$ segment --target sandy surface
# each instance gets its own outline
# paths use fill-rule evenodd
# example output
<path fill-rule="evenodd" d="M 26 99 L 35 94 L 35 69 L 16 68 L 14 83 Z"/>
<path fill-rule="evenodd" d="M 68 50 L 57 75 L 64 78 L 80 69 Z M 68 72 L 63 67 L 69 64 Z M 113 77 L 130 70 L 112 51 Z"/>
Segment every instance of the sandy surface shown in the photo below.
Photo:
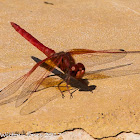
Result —
<path fill-rule="evenodd" d="M 56 52 L 69 50 L 75 48 L 85 48 L 96 50 L 119 49 L 123 49 L 129 51 L 140 51 L 140 35 L 140 0 L 124 0 L 108 0 L 104 1 L 88 0 L 72 0 L 58 1 L 54 0 L 48 1 L 51 4 L 47 4 L 42 0 L 24 0 L 20 1 L 16 0 L 11 1 L 5 0 L 6 1 L 0 0 L 0 30 L 1 28 L 0 40 L 0 90 L 27 72 L 35 63 L 29 56 L 35 56 L 41 59 L 45 59 L 45 55 L 39 51 L 23 38 L 11 27 L 10 22 L 15 22 L 28 31 L 44 44 L 55 50 Z M 140 74 L 132 75 L 127 75 L 122 77 L 117 74 L 117 77 L 105 79 L 98 78 L 94 80 L 90 81 L 90 85 L 96 85 L 96 89 L 92 92 L 83 92 L 75 91 L 73 100 L 69 98 L 69 93 L 63 100 L 61 97 L 45 105 L 37 111 L 29 115 L 20 116 L 20 110 L 25 106 L 29 109 L 28 102 L 17 108 L 15 108 L 15 102 L 0 106 L 0 132 L 3 133 L 7 132 L 12 133 L 41 132 L 39 131 L 57 133 L 76 128 L 81 128 L 93 137 L 96 138 L 115 136 L 121 132 L 129 132 L 140 133 L 140 113 L 139 109 L 140 103 L 140 94 L 139 96 L 140 88 Z M 92 70 L 95 70 L 123 64 L 134 63 L 129 69 L 128 67 L 120 68 L 121 72 L 125 73 L 125 70 L 138 69 L 140 65 L 139 59 L 140 54 L 127 56 L 121 60 L 112 62 L 110 65 L 92 66 Z M 47 98 L 49 94 L 56 93 L 60 94 L 58 90 L 54 88 L 50 88 L 39 92 L 33 95 L 29 100 L 36 99 L 33 103 L 33 108 L 39 102 L 43 102 L 42 100 Z"/>

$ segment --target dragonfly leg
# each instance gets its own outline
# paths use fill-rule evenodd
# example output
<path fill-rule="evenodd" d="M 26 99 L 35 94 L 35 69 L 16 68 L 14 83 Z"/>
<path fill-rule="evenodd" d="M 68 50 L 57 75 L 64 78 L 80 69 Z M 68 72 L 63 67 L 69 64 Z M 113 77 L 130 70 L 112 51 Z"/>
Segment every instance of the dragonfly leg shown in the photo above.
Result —
<path fill-rule="evenodd" d="M 73 95 L 73 92 L 71 92 L 70 95 L 70 99 L 74 98 L 73 97 L 72 93 Z"/>
<path fill-rule="evenodd" d="M 73 97 L 73 93 L 79 89 L 77 88 L 72 92 L 70 94 L 70 99 L 74 98 Z"/>
<path fill-rule="evenodd" d="M 62 95 L 62 99 L 63 98 L 65 97 L 63 93 L 63 91 L 61 91 L 60 86 L 64 81 L 61 81 L 58 85 L 58 89 L 59 89 Z"/>

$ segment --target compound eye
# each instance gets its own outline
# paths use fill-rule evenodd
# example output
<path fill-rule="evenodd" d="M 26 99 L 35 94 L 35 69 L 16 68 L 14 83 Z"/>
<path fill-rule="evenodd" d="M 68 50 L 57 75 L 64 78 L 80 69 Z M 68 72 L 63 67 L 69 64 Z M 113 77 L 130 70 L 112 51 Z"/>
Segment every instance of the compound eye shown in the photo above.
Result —
<path fill-rule="evenodd" d="M 78 63 L 72 66 L 70 71 L 70 75 L 78 79 L 80 79 L 84 76 L 85 72 L 85 68 L 83 64 L 82 63 Z"/>
<path fill-rule="evenodd" d="M 79 69 L 80 70 L 84 70 L 85 72 L 85 66 L 81 63 L 77 63 L 77 65 Z"/>
<path fill-rule="evenodd" d="M 78 63 L 76 64 L 78 68 L 75 78 L 76 77 L 78 79 L 80 79 L 84 76 L 85 72 L 85 68 L 83 64 L 82 63 Z"/>

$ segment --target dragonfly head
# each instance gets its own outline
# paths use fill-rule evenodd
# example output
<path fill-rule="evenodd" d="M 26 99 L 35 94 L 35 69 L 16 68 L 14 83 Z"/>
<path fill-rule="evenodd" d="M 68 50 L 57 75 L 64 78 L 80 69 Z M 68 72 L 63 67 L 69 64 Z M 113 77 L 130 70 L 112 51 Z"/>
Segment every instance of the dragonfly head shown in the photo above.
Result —
<path fill-rule="evenodd" d="M 72 66 L 70 69 L 70 75 L 76 78 L 76 79 L 80 79 L 84 76 L 85 72 L 85 68 L 83 64 L 82 63 L 78 63 L 73 65 Z"/>

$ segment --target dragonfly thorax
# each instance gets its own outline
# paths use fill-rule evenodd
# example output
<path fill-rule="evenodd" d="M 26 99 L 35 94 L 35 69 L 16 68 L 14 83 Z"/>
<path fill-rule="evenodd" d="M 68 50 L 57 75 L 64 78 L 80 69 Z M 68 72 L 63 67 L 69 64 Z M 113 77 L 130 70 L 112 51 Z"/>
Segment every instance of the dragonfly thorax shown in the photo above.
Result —
<path fill-rule="evenodd" d="M 66 52 L 62 52 L 54 54 L 53 59 L 56 58 L 60 58 L 57 60 L 61 60 L 58 66 L 64 73 L 69 73 L 69 71 L 71 67 L 71 66 L 75 64 L 75 62 L 73 58 L 70 53 Z"/>
<path fill-rule="evenodd" d="M 80 79 L 84 76 L 85 72 L 85 68 L 83 64 L 81 63 L 79 63 L 75 64 L 75 61 L 71 54 L 68 52 L 61 52 L 56 55 L 57 57 L 60 56 L 58 57 L 62 60 L 61 61 L 58 66 L 63 72 L 69 74 L 77 79 Z"/>

